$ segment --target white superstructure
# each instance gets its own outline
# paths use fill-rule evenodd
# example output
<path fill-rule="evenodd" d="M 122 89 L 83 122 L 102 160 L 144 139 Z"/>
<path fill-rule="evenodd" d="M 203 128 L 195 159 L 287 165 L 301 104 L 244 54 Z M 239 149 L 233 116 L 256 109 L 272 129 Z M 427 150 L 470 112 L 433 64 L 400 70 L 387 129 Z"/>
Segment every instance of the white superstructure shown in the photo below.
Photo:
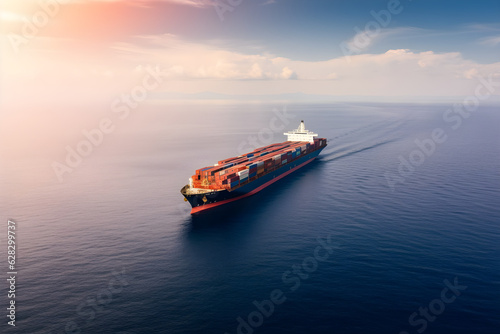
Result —
<path fill-rule="evenodd" d="M 283 134 L 287 136 L 287 141 L 293 141 L 314 142 L 314 137 L 318 137 L 318 134 L 312 132 L 305 129 L 305 125 L 303 120 L 302 120 L 299 126 L 299 128 L 290 131 L 286 133 Z"/>

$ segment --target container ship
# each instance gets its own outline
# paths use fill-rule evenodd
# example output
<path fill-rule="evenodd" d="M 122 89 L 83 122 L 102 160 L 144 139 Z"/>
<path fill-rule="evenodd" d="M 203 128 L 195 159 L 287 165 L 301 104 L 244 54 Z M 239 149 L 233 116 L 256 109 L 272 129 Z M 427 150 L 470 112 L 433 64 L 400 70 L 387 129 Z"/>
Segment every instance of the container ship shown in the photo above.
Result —
<path fill-rule="evenodd" d="M 327 140 L 323 138 L 314 138 L 319 135 L 305 129 L 304 121 L 302 121 L 297 129 L 284 133 L 287 137 L 287 141 L 258 148 L 249 153 L 219 161 L 215 165 L 198 169 L 189 180 L 189 184 L 180 189 L 185 201 L 189 202 L 192 207 L 191 214 L 196 213 L 238 200 L 254 194 L 302 167 L 314 160 L 327 145 Z"/>

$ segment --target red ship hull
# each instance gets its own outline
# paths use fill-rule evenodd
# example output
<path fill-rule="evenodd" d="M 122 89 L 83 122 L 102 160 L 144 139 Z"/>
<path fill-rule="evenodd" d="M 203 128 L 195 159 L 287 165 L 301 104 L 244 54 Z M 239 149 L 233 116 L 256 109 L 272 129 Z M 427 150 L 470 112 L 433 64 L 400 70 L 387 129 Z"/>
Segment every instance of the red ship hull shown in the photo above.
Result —
<path fill-rule="evenodd" d="M 233 189 L 219 189 L 209 190 L 199 193 L 189 193 L 189 186 L 186 186 L 180 191 L 192 207 L 191 214 L 199 213 L 199 212 L 210 209 L 239 200 L 255 194 L 311 162 L 317 157 L 326 145 L 326 139 L 324 144 L 307 153 L 300 156 L 285 164 L 271 170 L 259 176 L 249 180 L 243 184 Z"/>

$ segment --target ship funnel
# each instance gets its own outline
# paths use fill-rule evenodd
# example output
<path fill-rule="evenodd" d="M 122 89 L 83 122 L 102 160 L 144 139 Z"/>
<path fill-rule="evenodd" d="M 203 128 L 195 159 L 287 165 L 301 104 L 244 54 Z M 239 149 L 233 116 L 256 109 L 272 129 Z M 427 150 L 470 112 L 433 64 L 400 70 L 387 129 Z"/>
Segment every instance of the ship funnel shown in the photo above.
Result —
<path fill-rule="evenodd" d="M 300 131 L 298 132 L 305 132 L 305 125 L 303 120 L 301 120 L 301 122 L 298 130 Z"/>

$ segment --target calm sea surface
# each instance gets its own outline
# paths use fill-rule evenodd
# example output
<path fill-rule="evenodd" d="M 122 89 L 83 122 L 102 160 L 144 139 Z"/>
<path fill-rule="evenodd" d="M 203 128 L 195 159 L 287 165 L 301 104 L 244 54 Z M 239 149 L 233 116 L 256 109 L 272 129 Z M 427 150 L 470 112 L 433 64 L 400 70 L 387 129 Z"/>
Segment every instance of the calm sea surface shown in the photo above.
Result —
<path fill-rule="evenodd" d="M 14 155 L 0 165 L 0 211 L 3 219 L 2 248 L 5 252 L 7 218 L 17 223 L 16 328 L 7 328 L 7 266 L 2 264 L 2 333 L 221 333 L 397 333 L 500 333 L 500 108 L 483 105 L 467 118 L 446 112 L 450 105 L 341 103 L 329 105 L 160 105 L 150 105 L 123 121 L 113 118 L 116 128 L 70 173 L 65 173 L 60 184 L 51 167 L 54 159 L 64 163 L 67 145 L 74 147 L 84 138 L 79 131 L 53 147 L 54 154 Z M 196 216 L 189 216 L 189 208 L 179 192 L 196 169 L 244 152 L 254 141 L 260 146 L 284 140 L 283 132 L 297 127 L 302 118 L 307 128 L 328 139 L 330 143 L 317 160 L 252 197 Z"/>

